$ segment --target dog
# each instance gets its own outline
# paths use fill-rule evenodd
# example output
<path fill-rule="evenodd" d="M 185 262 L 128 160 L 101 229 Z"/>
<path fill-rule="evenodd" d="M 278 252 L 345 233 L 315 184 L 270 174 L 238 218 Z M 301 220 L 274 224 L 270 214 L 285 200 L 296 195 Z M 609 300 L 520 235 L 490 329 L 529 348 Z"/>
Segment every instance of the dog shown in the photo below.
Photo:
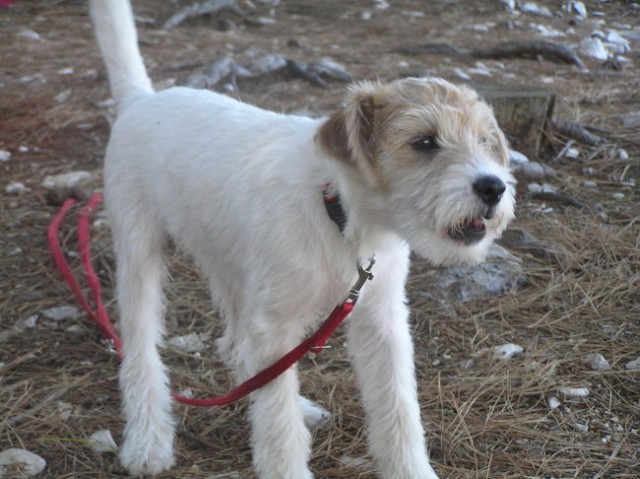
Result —
<path fill-rule="evenodd" d="M 90 10 L 118 112 L 107 148 L 104 171 L 106 205 L 113 234 L 117 266 L 116 289 L 124 351 L 119 377 L 126 423 L 119 461 L 132 474 L 158 474 L 174 466 L 175 424 L 167 372 L 157 351 L 164 333 L 162 284 L 165 277 L 164 249 L 168 239 L 190 255 L 208 281 L 225 323 L 225 331 L 217 346 L 239 382 L 249 378 L 297 345 L 310 327 L 335 306 L 357 277 L 357 264 L 376 254 L 375 278 L 364 287 L 360 301 L 349 319 L 347 337 L 367 419 L 368 445 L 382 479 L 438 479 L 428 459 L 418 399 L 405 289 L 410 250 L 438 265 L 477 264 L 514 216 L 514 179 L 508 169 L 508 145 L 489 107 L 470 89 L 436 78 L 406 78 L 389 83 L 359 82 L 347 89 L 346 105 L 327 118 L 313 119 L 266 111 L 214 92 L 177 87 L 154 93 L 139 50 L 131 6 L 128 0 L 90 0 Z M 310 479 L 311 427 L 328 413 L 301 395 L 295 366 L 251 395 L 249 414 L 253 463 L 260 479 Z M 329 216 L 322 197 L 327 185 L 339 200 L 346 220 L 342 231 Z"/>

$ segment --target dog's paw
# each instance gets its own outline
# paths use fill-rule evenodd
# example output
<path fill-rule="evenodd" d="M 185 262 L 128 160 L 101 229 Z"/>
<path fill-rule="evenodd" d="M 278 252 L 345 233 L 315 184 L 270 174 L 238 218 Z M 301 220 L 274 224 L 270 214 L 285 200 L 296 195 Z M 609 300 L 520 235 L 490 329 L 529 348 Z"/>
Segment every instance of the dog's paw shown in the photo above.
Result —
<path fill-rule="evenodd" d="M 300 395 L 298 403 L 303 415 L 305 426 L 310 430 L 312 430 L 323 422 L 330 418 L 331 414 L 326 410 L 310 400 Z"/>
<path fill-rule="evenodd" d="M 119 456 L 120 464 L 132 475 L 156 475 L 172 468 L 175 464 L 175 460 L 173 452 L 173 439 L 161 441 L 157 436 L 154 441 L 143 442 L 145 441 L 126 440 L 120 451 Z"/>

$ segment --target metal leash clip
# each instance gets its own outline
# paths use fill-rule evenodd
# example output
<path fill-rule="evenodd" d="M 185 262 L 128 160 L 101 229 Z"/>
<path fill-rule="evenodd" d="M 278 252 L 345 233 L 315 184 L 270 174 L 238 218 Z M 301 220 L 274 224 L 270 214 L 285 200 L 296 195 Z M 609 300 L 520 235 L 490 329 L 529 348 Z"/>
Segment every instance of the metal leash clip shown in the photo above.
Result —
<path fill-rule="evenodd" d="M 375 256 L 372 256 L 369 261 L 369 264 L 365 269 L 359 261 L 357 265 L 358 273 L 358 278 L 353 286 L 345 298 L 343 302 L 349 302 L 355 304 L 359 296 L 360 292 L 366 281 L 371 280 L 375 277 L 371 272 L 372 267 L 375 263 Z"/>

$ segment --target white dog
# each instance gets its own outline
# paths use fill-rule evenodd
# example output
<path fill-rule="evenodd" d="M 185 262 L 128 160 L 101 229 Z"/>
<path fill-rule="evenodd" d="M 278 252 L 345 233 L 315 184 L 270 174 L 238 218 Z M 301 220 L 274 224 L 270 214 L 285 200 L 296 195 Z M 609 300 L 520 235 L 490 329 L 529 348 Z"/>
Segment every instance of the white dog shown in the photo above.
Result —
<path fill-rule="evenodd" d="M 126 424 L 120 461 L 133 474 L 157 474 L 174 466 L 174 425 L 168 375 L 157 350 L 163 338 L 163 250 L 168 238 L 191 255 L 209 281 L 227 328 L 219 346 L 240 381 L 252 376 L 298 344 L 308 329 L 335 306 L 357 277 L 356 264 L 376 254 L 375 279 L 364 287 L 362 298 L 349 321 L 348 342 L 367 415 L 369 446 L 383 479 L 437 479 L 428 460 L 418 404 L 405 292 L 410 248 L 437 264 L 478 263 L 514 215 L 514 181 L 508 170 L 506 141 L 489 108 L 468 88 L 458 88 L 441 79 L 405 79 L 386 84 L 360 82 L 349 89 L 346 106 L 327 119 L 310 119 L 265 111 L 210 91 L 176 88 L 154 93 L 140 55 L 129 0 L 90 0 L 91 11 L 118 111 L 106 155 L 105 190 L 117 254 L 117 293 L 125 355 L 120 374 Z M 260 479 L 308 479 L 311 435 L 306 425 L 322 417 L 322 409 L 300 396 L 296 368 L 292 368 L 251 396 L 250 421 L 254 464 Z M 347 221 L 343 232 L 329 217 L 323 201 L 323 190 L 328 183 L 339 196 Z"/>

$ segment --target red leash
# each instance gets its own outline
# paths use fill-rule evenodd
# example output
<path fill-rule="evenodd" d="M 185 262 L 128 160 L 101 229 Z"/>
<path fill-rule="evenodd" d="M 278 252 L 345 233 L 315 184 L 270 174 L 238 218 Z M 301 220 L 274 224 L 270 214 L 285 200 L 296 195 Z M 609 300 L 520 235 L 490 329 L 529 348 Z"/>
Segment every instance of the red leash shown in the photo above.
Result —
<path fill-rule="evenodd" d="M 81 210 L 78 222 L 78 241 L 80 254 L 95 309 L 93 309 L 84 294 L 62 250 L 58 236 L 61 223 L 77 200 L 67 199 L 50 225 L 47 236 L 54 262 L 71 289 L 76 298 L 91 320 L 98 325 L 104 337 L 112 342 L 120 360 L 122 360 L 122 342 L 114 330 L 103 303 L 99 279 L 93 267 L 90 254 L 90 217 L 104 197 L 99 193 L 95 193 Z M 240 385 L 224 396 L 201 399 L 191 399 L 174 392 L 172 394 L 177 401 L 187 405 L 208 407 L 226 405 L 241 399 L 274 379 L 292 366 L 308 352 L 319 353 L 325 348 L 324 344 L 329 337 L 353 309 L 358 298 L 360 290 L 367 280 L 372 279 L 371 269 L 374 263 L 373 258 L 366 269 L 358 264 L 358 279 L 343 302 L 336 307 L 317 331 L 274 363 Z"/>

